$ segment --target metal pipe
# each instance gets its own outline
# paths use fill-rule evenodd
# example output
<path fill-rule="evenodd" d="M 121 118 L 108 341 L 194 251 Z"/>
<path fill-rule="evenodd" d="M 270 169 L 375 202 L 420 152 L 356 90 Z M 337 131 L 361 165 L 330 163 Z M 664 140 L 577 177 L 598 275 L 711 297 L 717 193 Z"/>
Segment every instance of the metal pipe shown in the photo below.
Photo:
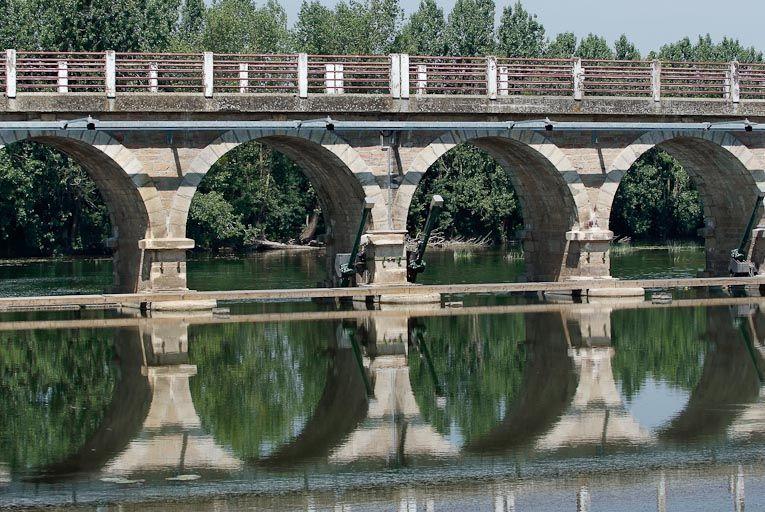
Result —
<path fill-rule="evenodd" d="M 436 121 L 341 121 L 328 118 L 319 120 L 265 121 L 258 120 L 240 121 L 190 121 L 160 120 L 132 121 L 111 120 L 103 121 L 91 118 L 83 119 L 47 121 L 0 121 L 0 132 L 17 130 L 114 131 L 218 131 L 256 129 L 281 129 L 299 131 L 327 130 L 334 131 L 387 131 L 391 132 L 414 131 L 485 130 L 532 131 L 559 131 L 566 132 L 619 131 L 640 132 L 662 130 L 675 130 L 709 132 L 714 131 L 765 131 L 765 123 L 754 123 L 747 120 L 731 120 L 713 123 L 709 122 L 677 123 L 670 122 L 654 123 L 628 122 L 587 122 L 569 121 L 561 122 L 546 120 L 488 122 Z"/>
<path fill-rule="evenodd" d="M 367 221 L 370 213 L 374 206 L 374 201 L 367 197 L 365 199 L 360 221 L 356 236 L 350 253 L 348 262 L 341 265 L 340 269 L 341 279 L 341 287 L 347 287 L 350 283 L 350 279 L 356 272 L 356 260 L 358 256 L 358 252 L 362 236 L 365 230 Z"/>

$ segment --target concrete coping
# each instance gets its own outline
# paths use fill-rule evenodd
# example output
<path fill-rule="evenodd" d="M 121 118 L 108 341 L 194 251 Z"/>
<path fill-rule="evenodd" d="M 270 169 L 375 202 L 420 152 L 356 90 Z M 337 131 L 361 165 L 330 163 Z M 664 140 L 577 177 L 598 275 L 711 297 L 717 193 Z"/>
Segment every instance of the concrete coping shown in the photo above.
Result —
<path fill-rule="evenodd" d="M 142 374 L 149 377 L 164 376 L 173 376 L 180 375 L 195 376 L 197 373 L 197 366 L 192 364 L 183 364 L 179 365 L 150 366 L 142 368 Z"/>
<path fill-rule="evenodd" d="M 610 242 L 613 238 L 613 232 L 609 230 L 604 230 L 599 229 L 595 230 L 587 230 L 583 231 L 575 230 L 566 232 L 566 241 L 581 241 L 586 242 L 590 241 L 603 242 Z"/>
<path fill-rule="evenodd" d="M 752 230 L 752 237 L 755 238 L 765 238 L 765 228 L 761 227 L 759 227 Z"/>
<path fill-rule="evenodd" d="M 195 245 L 195 241 L 193 239 L 185 238 L 161 238 L 157 239 L 145 239 L 139 240 L 138 245 L 140 249 L 151 250 L 180 250 L 193 249 Z"/>
<path fill-rule="evenodd" d="M 387 231 L 369 231 L 365 234 L 366 240 L 376 246 L 389 245 L 401 245 L 403 242 L 407 233 L 407 230 L 393 230 Z"/>

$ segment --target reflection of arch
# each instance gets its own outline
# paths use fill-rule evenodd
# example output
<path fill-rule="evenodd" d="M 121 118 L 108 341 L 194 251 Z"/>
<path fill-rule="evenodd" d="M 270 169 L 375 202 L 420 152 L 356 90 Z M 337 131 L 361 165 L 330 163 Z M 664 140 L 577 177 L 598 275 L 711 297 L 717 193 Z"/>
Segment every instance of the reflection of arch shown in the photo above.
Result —
<path fill-rule="evenodd" d="M 82 166 L 94 181 L 108 208 L 116 238 L 114 261 L 115 286 L 118 291 L 129 292 L 137 291 L 141 254 L 137 241 L 146 238 L 165 236 L 165 226 L 159 195 L 133 153 L 105 132 L 30 131 L 4 132 L 0 138 L 0 147 L 24 140 L 31 140 L 54 147 L 70 156 Z"/>
<path fill-rule="evenodd" d="M 78 451 L 60 462 L 41 469 L 38 473 L 44 478 L 48 477 L 53 478 L 98 470 L 111 458 L 125 448 L 140 430 L 148 411 L 151 400 L 151 391 L 146 377 L 142 374 L 143 362 L 141 354 L 140 337 L 136 328 L 122 328 L 115 331 L 115 346 L 120 374 L 111 402 L 98 429 Z"/>
<path fill-rule="evenodd" d="M 621 180 L 639 157 L 655 146 L 665 150 L 678 160 L 691 177 L 699 191 L 704 208 L 707 261 L 707 271 L 717 275 L 726 274 L 730 250 L 738 246 L 759 190 L 765 191 L 765 175 L 762 164 L 749 149 L 731 134 L 723 132 L 705 133 L 663 130 L 645 133 L 639 136 L 621 152 L 609 167 L 604 184 L 600 188 L 597 204 L 601 221 L 608 223 L 614 198 Z"/>
<path fill-rule="evenodd" d="M 710 341 L 714 344 L 715 349 L 707 353 L 701 378 L 693 390 L 686 408 L 659 433 L 662 439 L 674 441 L 685 441 L 712 435 L 722 435 L 741 413 L 741 404 L 754 402 L 758 398 L 760 386 L 756 369 L 739 330 L 735 326 L 728 308 L 707 308 Z"/>
<path fill-rule="evenodd" d="M 573 362 L 569 356 L 564 326 L 560 314 L 556 313 L 525 314 L 527 357 L 527 363 L 517 401 L 510 407 L 502 422 L 489 432 L 463 448 L 469 452 L 482 452 L 503 451 L 530 444 L 539 436 L 548 430 L 551 426 L 563 413 L 573 398 L 577 385 Z"/>
<path fill-rule="evenodd" d="M 332 349 L 332 358 L 329 367 L 325 387 L 314 413 L 306 423 L 298 436 L 258 463 L 269 466 L 284 466 L 308 459 L 327 456 L 333 447 L 357 427 L 359 423 L 367 414 L 368 402 L 360 372 L 351 347 L 334 347 Z"/>
<path fill-rule="evenodd" d="M 335 134 L 330 131 L 297 133 L 285 130 L 238 130 L 226 132 L 204 148 L 190 164 L 173 202 L 169 223 L 173 231 L 172 236 L 185 237 L 187 217 L 193 196 L 200 182 L 212 166 L 229 151 L 242 144 L 252 141 L 261 142 L 283 153 L 297 163 L 306 175 L 317 192 L 330 234 L 331 246 L 329 254 L 349 250 L 360 219 L 361 209 L 365 196 L 378 199 L 372 213 L 372 222 L 374 226 L 385 220 L 385 205 L 381 199 L 381 191 L 371 171 L 359 153 Z"/>
<path fill-rule="evenodd" d="M 448 151 L 463 143 L 470 143 L 487 152 L 508 171 L 522 207 L 525 227 L 525 252 L 527 272 L 533 280 L 555 280 L 569 267 L 575 266 L 574 262 L 564 261 L 568 245 L 566 239 L 566 232 L 597 226 L 587 225 L 591 214 L 585 188 L 576 170 L 560 149 L 541 134 L 531 132 L 513 133 L 506 130 L 471 130 L 467 131 L 453 131 L 434 135 L 432 140 L 413 161 L 396 195 L 394 212 L 396 223 L 400 229 L 405 229 L 408 211 L 417 186 L 427 170 Z"/>

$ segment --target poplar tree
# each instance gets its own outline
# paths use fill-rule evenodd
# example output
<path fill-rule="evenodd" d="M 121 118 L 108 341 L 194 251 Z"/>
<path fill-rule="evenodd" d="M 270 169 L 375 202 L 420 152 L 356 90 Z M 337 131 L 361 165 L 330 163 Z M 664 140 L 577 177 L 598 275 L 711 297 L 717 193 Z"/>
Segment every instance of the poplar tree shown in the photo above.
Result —
<path fill-rule="evenodd" d="M 545 29 L 536 16 L 528 13 L 519 0 L 512 6 L 507 6 L 503 11 L 497 35 L 498 41 L 497 49 L 499 54 L 515 57 L 540 57 L 544 54 L 546 45 Z"/>
<path fill-rule="evenodd" d="M 476 56 L 492 54 L 494 47 L 494 24 L 495 6 L 493 0 L 458 0 L 449 15 L 445 33 L 445 43 L 447 54 L 454 56 Z"/>
<path fill-rule="evenodd" d="M 399 43 L 399 50 L 406 53 L 425 55 L 442 55 L 445 51 L 444 37 L 445 25 L 444 13 L 434 0 L 421 0 L 417 11 L 413 13 L 403 28 Z"/>

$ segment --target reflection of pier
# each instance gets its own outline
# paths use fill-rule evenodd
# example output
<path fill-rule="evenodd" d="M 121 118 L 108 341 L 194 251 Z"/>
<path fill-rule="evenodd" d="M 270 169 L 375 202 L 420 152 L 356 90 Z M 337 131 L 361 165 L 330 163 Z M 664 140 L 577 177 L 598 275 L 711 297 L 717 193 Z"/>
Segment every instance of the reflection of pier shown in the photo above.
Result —
<path fill-rule="evenodd" d="M 146 376 L 151 392 L 151 404 L 140 431 L 127 447 L 103 468 L 104 474 L 129 474 L 140 471 L 153 470 L 171 470 L 181 472 L 196 468 L 211 470 L 230 470 L 240 468 L 242 463 L 217 444 L 211 436 L 202 430 L 200 419 L 193 404 L 188 379 L 196 374 L 196 365 L 186 364 L 188 356 L 188 325 L 180 321 L 176 324 L 148 325 L 140 329 L 144 360 L 143 372 Z"/>
<path fill-rule="evenodd" d="M 363 331 L 368 334 L 364 348 L 363 367 L 372 382 L 373 397 L 370 401 L 366 418 L 344 443 L 333 451 L 330 457 L 331 462 L 348 462 L 360 459 L 381 459 L 401 463 L 409 456 L 445 456 L 456 455 L 458 449 L 422 419 L 412 388 L 407 360 L 411 331 L 408 325 L 410 319 L 406 316 L 366 320 Z M 347 339 L 346 343 L 357 343 L 356 339 Z M 351 330 L 346 336 L 356 336 Z"/>
<path fill-rule="evenodd" d="M 637 422 L 626 409 L 614 379 L 612 362 L 615 352 L 611 345 L 611 309 L 603 305 L 589 310 L 582 310 L 563 319 L 563 324 L 578 381 L 573 399 L 566 411 L 549 431 L 537 441 L 536 448 L 542 450 L 552 450 L 568 447 L 592 445 L 613 445 L 622 444 L 637 445 L 654 444 L 655 437 Z"/>
<path fill-rule="evenodd" d="M 212 437 L 204 432 L 193 404 L 189 386 L 189 378 L 196 374 L 196 366 L 188 364 L 188 325 L 179 319 L 175 323 L 164 322 L 157 325 L 147 320 L 138 328 L 124 328 L 117 331 L 115 347 L 118 357 L 121 377 L 115 389 L 111 403 L 100 426 L 79 451 L 63 461 L 43 469 L 42 474 L 58 475 L 85 472 L 97 472 L 104 476 L 113 475 L 125 476 L 144 471 L 163 471 L 175 474 L 193 470 L 231 470 L 241 467 L 241 463 L 214 442 Z"/>

